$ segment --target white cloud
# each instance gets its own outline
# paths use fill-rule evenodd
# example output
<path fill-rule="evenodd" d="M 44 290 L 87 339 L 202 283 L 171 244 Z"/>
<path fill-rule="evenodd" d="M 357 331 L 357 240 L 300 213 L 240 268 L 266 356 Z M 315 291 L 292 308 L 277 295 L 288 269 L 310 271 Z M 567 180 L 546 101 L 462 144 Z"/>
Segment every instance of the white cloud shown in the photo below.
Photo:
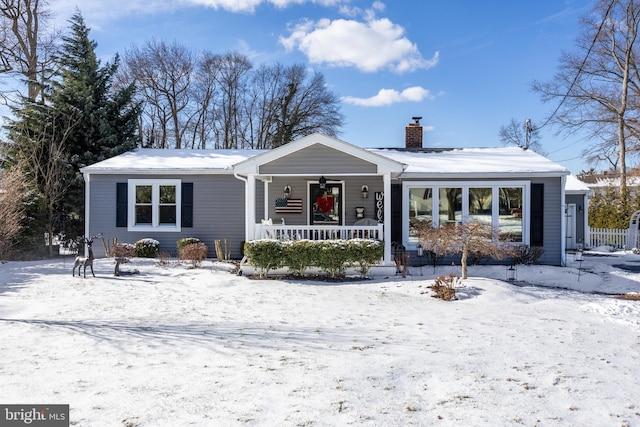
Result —
<path fill-rule="evenodd" d="M 279 8 L 285 8 L 290 6 L 308 3 L 317 4 L 324 6 L 335 6 L 343 3 L 348 0 L 182 0 L 186 3 L 201 5 L 214 8 L 215 9 L 222 9 L 233 12 L 254 12 L 257 6 L 264 4 L 269 4 Z"/>
<path fill-rule="evenodd" d="M 372 18 L 364 22 L 342 19 L 334 20 L 322 19 L 315 22 L 306 20 L 298 24 L 293 28 L 289 37 L 281 37 L 280 42 L 288 50 L 298 49 L 306 55 L 311 63 L 324 63 L 332 66 L 347 67 L 354 67 L 366 72 L 374 72 L 384 69 L 389 69 L 399 73 L 423 69 L 431 68 L 437 64 L 440 55 L 437 51 L 430 60 L 423 58 L 416 45 L 406 38 L 404 29 L 385 18 L 378 19 Z"/>
<path fill-rule="evenodd" d="M 348 104 L 367 107 L 375 107 L 386 106 L 398 103 L 407 102 L 420 102 L 426 99 L 432 99 L 436 98 L 428 90 L 418 86 L 407 88 L 401 92 L 393 89 L 381 89 L 376 95 L 369 98 L 343 97 L 342 101 Z"/>
<path fill-rule="evenodd" d="M 350 0 L 120 0 L 100 1 L 86 1 L 79 4 L 77 0 L 51 0 L 51 10 L 56 11 L 56 15 L 62 15 L 62 26 L 66 26 L 66 21 L 75 11 L 78 6 L 86 22 L 90 22 L 94 25 L 100 26 L 112 20 L 133 14 L 151 14 L 171 11 L 194 6 L 203 6 L 215 9 L 220 9 L 236 13 L 253 13 L 257 7 L 263 4 L 281 8 L 308 3 L 329 7 L 334 7 L 349 3 Z"/>

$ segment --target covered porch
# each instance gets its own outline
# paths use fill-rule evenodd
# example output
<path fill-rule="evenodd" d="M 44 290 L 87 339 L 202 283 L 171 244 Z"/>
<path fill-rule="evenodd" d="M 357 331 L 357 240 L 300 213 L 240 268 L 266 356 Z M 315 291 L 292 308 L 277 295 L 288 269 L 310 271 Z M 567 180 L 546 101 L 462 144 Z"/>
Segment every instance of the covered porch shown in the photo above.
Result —
<path fill-rule="evenodd" d="M 347 240 L 354 239 L 367 239 L 384 240 L 384 226 L 381 222 L 376 225 L 330 226 L 320 225 L 316 226 L 302 225 L 291 225 L 265 224 L 256 224 L 255 239 L 297 240 L 303 239 L 310 240 L 318 240 L 341 239 Z"/>
<path fill-rule="evenodd" d="M 404 169 L 405 165 L 339 140 L 318 134 L 314 134 L 257 156 L 234 166 L 235 177 L 245 182 L 245 231 L 246 241 L 269 238 L 282 240 L 369 239 L 376 239 L 384 242 L 384 265 L 393 264 L 391 244 L 391 183 Z"/>

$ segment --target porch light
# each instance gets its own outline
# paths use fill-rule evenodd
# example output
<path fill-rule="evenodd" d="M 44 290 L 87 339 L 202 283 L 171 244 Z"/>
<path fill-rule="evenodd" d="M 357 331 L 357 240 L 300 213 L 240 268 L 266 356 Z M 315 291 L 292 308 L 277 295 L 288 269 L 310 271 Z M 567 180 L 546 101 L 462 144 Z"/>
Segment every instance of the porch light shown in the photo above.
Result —
<path fill-rule="evenodd" d="M 319 185 L 320 189 L 326 189 L 326 185 L 327 179 L 323 176 L 322 175 L 319 179 Z"/>
<path fill-rule="evenodd" d="M 361 190 L 362 198 L 364 199 L 368 198 L 368 194 L 369 190 L 367 185 L 363 185 L 361 188 Z"/>
<path fill-rule="evenodd" d="M 284 197 L 285 199 L 289 199 L 291 195 L 292 191 L 291 186 L 288 185 L 284 187 L 284 193 L 283 191 Z"/>
<path fill-rule="evenodd" d="M 506 277 L 507 281 L 512 282 L 514 282 L 517 278 L 517 269 L 512 265 L 511 265 L 507 268 L 506 273 Z"/>

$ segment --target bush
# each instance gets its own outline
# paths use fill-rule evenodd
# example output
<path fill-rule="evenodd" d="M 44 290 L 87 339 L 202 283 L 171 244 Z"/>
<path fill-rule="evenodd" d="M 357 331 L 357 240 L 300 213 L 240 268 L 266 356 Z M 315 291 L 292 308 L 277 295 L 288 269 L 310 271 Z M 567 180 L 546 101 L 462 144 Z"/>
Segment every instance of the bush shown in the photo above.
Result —
<path fill-rule="evenodd" d="M 207 253 L 208 249 L 204 243 L 192 243 L 185 246 L 183 246 L 180 252 L 180 259 L 190 261 L 195 269 L 199 267 L 206 258 Z"/>
<path fill-rule="evenodd" d="M 384 255 L 384 246 L 382 241 L 366 239 L 356 239 L 352 240 L 349 240 L 347 244 L 348 257 L 351 263 L 357 266 L 358 271 L 362 277 L 366 277 L 371 267 L 378 264 L 380 260 Z"/>
<path fill-rule="evenodd" d="M 316 265 L 331 278 L 343 277 L 347 266 L 346 264 L 349 260 L 347 246 L 348 242 L 347 240 L 334 240 L 322 241 L 318 254 Z"/>
<path fill-rule="evenodd" d="M 297 240 L 293 241 L 283 241 L 282 248 L 283 264 L 287 266 L 294 275 L 302 276 L 308 268 L 314 265 L 315 260 L 318 259 L 320 247 L 317 243 L 309 240 Z"/>
<path fill-rule="evenodd" d="M 539 259 L 545 251 L 540 247 L 533 247 L 526 245 L 519 245 L 512 248 L 511 259 L 511 264 L 514 265 L 522 264 L 523 265 L 530 265 L 538 263 Z"/>
<path fill-rule="evenodd" d="M 147 238 L 139 240 L 135 243 L 135 247 L 133 255 L 134 257 L 149 258 L 154 258 L 158 255 L 160 246 L 159 242 L 153 239 Z"/>
<path fill-rule="evenodd" d="M 260 271 L 260 276 L 264 277 L 270 270 L 286 266 L 294 275 L 302 276 L 308 268 L 313 266 L 317 267 L 331 278 L 344 277 L 347 266 L 356 265 L 360 274 L 365 277 L 372 265 L 376 265 L 383 256 L 384 245 L 382 241 L 366 239 L 317 241 L 305 240 L 282 241 L 267 239 L 245 242 L 244 252 L 251 264 Z"/>
<path fill-rule="evenodd" d="M 282 245 L 280 241 L 271 239 L 263 239 L 261 240 L 256 240 L 245 243 L 244 250 L 245 255 L 251 264 L 261 272 L 259 274 L 263 279 L 270 270 L 282 267 L 284 259 L 282 255 Z"/>
<path fill-rule="evenodd" d="M 184 247 L 188 245 L 193 244 L 201 243 L 201 240 L 197 238 L 193 237 L 185 237 L 187 238 L 182 238 L 177 241 L 176 244 L 178 253 L 178 257 L 181 257 L 181 252 Z"/>
<path fill-rule="evenodd" d="M 434 283 L 431 287 L 435 294 L 433 297 L 449 301 L 457 299 L 455 287 L 461 284 L 461 278 L 451 273 L 447 276 L 443 275 L 437 277 L 434 281 Z"/>

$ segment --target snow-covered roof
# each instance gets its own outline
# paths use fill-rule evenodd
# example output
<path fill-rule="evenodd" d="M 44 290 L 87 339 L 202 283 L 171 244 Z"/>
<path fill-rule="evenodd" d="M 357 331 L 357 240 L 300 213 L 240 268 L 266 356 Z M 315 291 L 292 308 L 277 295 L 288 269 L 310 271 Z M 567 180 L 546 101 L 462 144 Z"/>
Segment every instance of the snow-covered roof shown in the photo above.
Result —
<path fill-rule="evenodd" d="M 186 173 L 232 173 L 232 166 L 267 150 L 232 149 L 207 150 L 189 149 L 148 149 L 140 148 L 88 166 L 82 169 L 82 173 L 154 173 L 166 171 Z"/>
<path fill-rule="evenodd" d="M 588 193 L 592 191 L 585 183 L 581 181 L 574 175 L 570 175 L 566 177 L 565 188 L 565 193 Z"/>
<path fill-rule="evenodd" d="M 370 151 L 380 154 L 407 165 L 402 177 L 458 177 L 462 176 L 470 178 L 474 177 L 519 176 L 523 177 L 542 176 L 561 176 L 570 174 L 568 169 L 530 150 L 525 150 L 518 147 L 496 147 L 494 148 L 468 148 L 437 150 L 370 149 Z"/>
<path fill-rule="evenodd" d="M 570 174 L 568 169 L 532 151 L 516 147 L 498 147 L 494 148 L 469 148 L 434 150 L 412 150 L 375 148 L 365 149 L 370 153 L 385 157 L 407 167 L 399 176 L 405 178 L 443 178 L 451 177 L 480 178 L 554 176 L 561 176 Z M 215 150 L 167 149 L 137 149 L 84 168 L 82 173 L 132 174 L 172 172 L 177 173 L 220 173 L 229 174 L 234 172 L 234 165 L 245 162 L 269 150 L 243 150 L 237 149 Z"/>

